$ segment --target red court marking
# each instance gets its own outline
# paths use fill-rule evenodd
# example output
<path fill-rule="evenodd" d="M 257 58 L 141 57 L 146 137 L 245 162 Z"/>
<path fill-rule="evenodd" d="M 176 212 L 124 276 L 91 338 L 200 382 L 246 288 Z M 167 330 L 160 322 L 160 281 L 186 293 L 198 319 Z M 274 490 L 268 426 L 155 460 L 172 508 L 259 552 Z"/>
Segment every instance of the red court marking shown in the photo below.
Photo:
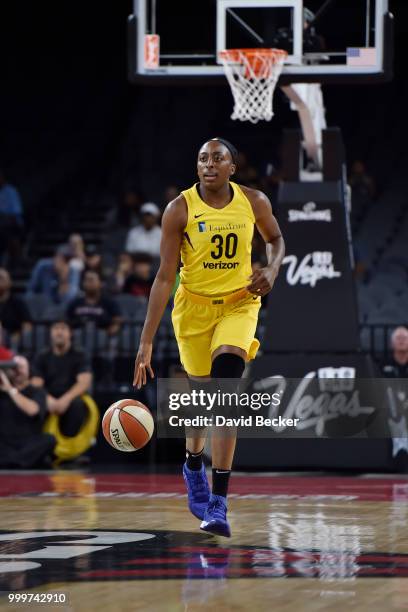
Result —
<path fill-rule="evenodd" d="M 196 560 L 191 557 L 165 557 L 160 557 L 141 558 L 133 560 L 126 561 L 126 565 L 170 565 L 179 564 L 184 566 L 187 564 L 190 568 L 190 564 L 194 566 L 201 563 L 198 558 Z M 206 563 L 225 566 L 226 562 L 226 557 L 214 557 L 206 556 Z M 240 559 L 235 559 L 235 566 L 239 565 Z M 228 563 L 229 567 L 233 566 L 229 561 Z M 196 557 L 200 553 L 196 550 Z"/>
<path fill-rule="evenodd" d="M 400 555 L 391 553 L 387 555 L 375 553 L 366 553 L 356 556 L 350 551 L 339 552 L 333 551 L 306 551 L 302 550 L 296 551 L 276 551 L 269 549 L 259 548 L 246 550 L 232 549 L 226 549 L 200 546 L 199 551 L 193 546 L 180 546 L 167 549 L 172 553 L 189 553 L 190 555 L 199 553 L 204 554 L 218 555 L 221 561 L 228 556 L 230 560 L 233 557 L 248 557 L 252 558 L 256 554 L 257 558 L 261 561 L 269 560 L 273 561 L 280 560 L 284 558 L 286 562 L 293 561 L 319 560 L 322 554 L 328 554 L 333 558 L 353 557 L 354 562 L 359 564 L 380 563 L 396 563 L 408 566 L 408 555 Z M 135 564 L 140 563 L 138 558 L 127 561 L 126 563 Z M 245 559 L 237 559 L 236 561 L 246 562 Z"/>
<path fill-rule="evenodd" d="M 220 568 L 205 568 L 195 567 L 166 568 L 146 568 L 127 570 L 98 570 L 82 572 L 76 577 L 81 578 L 107 578 L 133 576 L 158 576 L 162 577 L 175 576 L 184 576 L 188 573 L 189 576 L 195 575 L 200 576 L 206 573 L 213 573 L 220 574 Z M 225 576 L 230 576 L 236 574 L 239 576 L 248 575 L 253 575 L 257 573 L 255 568 L 229 567 L 225 572 Z M 284 569 L 283 574 L 299 574 L 299 570 L 289 567 Z M 259 568 L 264 571 L 270 570 L 269 574 L 273 573 L 273 568 Z"/>
<path fill-rule="evenodd" d="M 90 578 L 104 578 L 109 579 L 121 577 L 132 577 L 139 576 L 152 577 L 156 576 L 160 577 L 181 576 L 202 576 L 207 573 L 209 577 L 220 574 L 220 568 L 204 568 L 203 567 L 190 567 L 170 568 L 166 567 L 158 568 L 144 568 L 128 570 L 98 570 L 83 572 L 77 575 L 77 579 Z M 239 567 L 229 567 L 225 569 L 225 577 L 230 577 L 236 575 L 239 577 L 247 575 L 251 576 L 268 577 L 280 577 L 292 575 L 314 578 L 322 574 L 322 568 L 317 567 L 307 568 L 308 572 L 303 572 L 297 568 L 285 567 L 282 571 L 278 573 L 271 567 L 255 567 L 251 568 Z M 408 569 L 404 569 L 392 567 L 386 568 L 369 568 L 365 567 L 360 569 L 360 573 L 364 575 L 368 574 L 373 575 L 391 575 L 391 577 L 404 576 L 408 576 Z M 358 571 L 356 576 L 346 576 L 347 578 L 358 577 Z M 344 579 L 344 575 L 339 577 Z"/>
<path fill-rule="evenodd" d="M 355 577 L 358 577 L 360 572 L 365 575 L 369 574 L 372 575 L 380 575 L 389 574 L 395 577 L 399 576 L 404 577 L 408 576 L 408 568 L 392 567 L 359 567 Z"/>
<path fill-rule="evenodd" d="M 274 477 L 254 475 L 232 477 L 230 493 L 238 495 L 295 496 L 301 498 L 307 498 L 315 502 L 328 501 L 327 496 L 336 500 L 336 496 L 351 496 L 358 501 L 398 501 L 405 504 L 408 500 L 408 480 L 401 478 L 378 478 L 362 479 L 354 477 L 338 477 L 282 476 Z M 84 488 L 89 496 L 90 492 L 118 494 L 139 493 L 150 495 L 167 493 L 185 494 L 185 486 L 181 475 L 112 473 L 106 474 L 90 474 L 59 472 L 48 474 L 31 474 L 14 472 L 9 474 L 0 474 L 0 497 L 22 495 L 35 495 L 55 492 L 70 495 L 84 495 Z"/>

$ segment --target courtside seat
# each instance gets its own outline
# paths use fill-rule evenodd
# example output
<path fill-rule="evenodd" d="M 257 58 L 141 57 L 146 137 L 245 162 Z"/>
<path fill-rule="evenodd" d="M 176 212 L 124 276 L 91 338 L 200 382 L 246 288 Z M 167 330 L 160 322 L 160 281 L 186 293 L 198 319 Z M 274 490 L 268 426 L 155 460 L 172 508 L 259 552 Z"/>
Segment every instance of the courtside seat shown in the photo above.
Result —
<path fill-rule="evenodd" d="M 386 291 L 383 286 L 381 286 L 373 282 L 365 287 L 364 293 L 366 297 L 372 304 L 374 309 L 375 308 L 382 304 L 386 299 Z"/>
<path fill-rule="evenodd" d="M 59 416 L 55 414 L 50 414 L 45 421 L 43 431 L 52 434 L 56 438 L 57 442 L 54 452 L 57 459 L 54 463 L 53 467 L 58 467 L 61 463 L 75 458 L 87 451 L 90 447 L 96 444 L 96 439 L 100 418 L 100 412 L 98 407 L 92 397 L 87 394 L 80 396 L 87 409 L 87 418 L 78 433 L 74 436 L 70 437 L 66 436 L 60 431 L 59 420 Z"/>
<path fill-rule="evenodd" d="M 44 320 L 50 321 L 54 321 L 57 319 L 65 317 L 66 307 L 65 305 L 49 303 L 44 312 Z"/>
<path fill-rule="evenodd" d="M 397 325 L 402 323 L 408 319 L 406 308 L 401 307 L 396 303 L 390 303 L 389 305 L 385 305 L 373 312 L 368 315 L 367 322 L 371 324 L 378 325 L 384 324 Z"/>
<path fill-rule="evenodd" d="M 46 295 L 40 294 L 31 294 L 24 296 L 24 300 L 29 310 L 31 317 L 33 321 L 41 321 L 46 320 L 46 312 L 48 308 L 52 306 L 52 303 Z"/>
<path fill-rule="evenodd" d="M 408 318 L 408 288 L 407 286 L 404 290 L 398 297 L 399 304 L 400 304 L 402 308 L 404 308 L 407 313 L 407 320 Z"/>
<path fill-rule="evenodd" d="M 370 323 L 362 327 L 360 334 L 361 347 L 364 351 L 368 351 L 378 355 L 384 355 L 384 350 L 388 348 L 390 343 L 390 337 L 393 329 L 392 325 L 388 327 L 386 323 L 379 327 L 370 328 Z"/>
<path fill-rule="evenodd" d="M 124 251 L 124 245 L 126 241 L 128 230 L 127 228 L 116 228 L 112 229 L 109 229 L 109 231 L 106 235 L 101 246 L 101 250 L 103 257 L 108 256 L 112 256 L 116 259 L 120 253 Z"/>
<path fill-rule="evenodd" d="M 370 351 L 371 347 L 370 336 L 370 332 L 369 328 L 365 327 L 364 326 L 361 330 L 360 335 L 360 339 L 361 347 L 363 351 Z"/>
<path fill-rule="evenodd" d="M 117 296 L 116 295 L 115 299 L 120 309 L 122 316 L 126 319 L 141 321 L 144 321 L 147 311 L 147 299 L 143 297 L 137 297 L 130 295 L 125 294 L 121 294 Z"/>
<path fill-rule="evenodd" d="M 384 297 L 389 298 L 389 291 L 394 293 L 403 291 L 406 285 L 406 280 L 403 274 L 390 273 L 386 273 L 380 272 L 375 277 L 374 281 L 376 286 L 383 287 L 387 295 Z"/>
<path fill-rule="evenodd" d="M 359 226 L 359 230 L 354 235 L 354 241 L 358 249 L 364 252 L 365 259 L 369 264 L 373 260 L 380 249 L 384 249 L 388 252 L 387 242 L 393 240 L 393 236 L 398 229 L 397 219 L 401 216 L 404 205 L 404 202 L 400 194 L 395 194 L 387 193 L 386 195 L 374 202 L 365 215 L 364 222 Z"/>
<path fill-rule="evenodd" d="M 136 322 L 126 321 L 122 326 L 119 333 L 117 350 L 119 354 L 135 354 L 138 345 L 142 327 L 139 323 Z"/>
<path fill-rule="evenodd" d="M 373 308 L 373 303 L 369 296 L 359 294 L 361 295 L 358 296 L 358 300 L 359 316 L 360 322 L 365 322 Z"/>
<path fill-rule="evenodd" d="M 45 322 L 36 322 L 30 331 L 23 332 L 19 341 L 18 352 L 30 358 L 34 357 L 39 352 L 49 347 L 49 325 Z"/>
<path fill-rule="evenodd" d="M 168 350 L 169 330 L 169 324 L 162 321 L 162 322 L 158 329 L 155 340 L 154 349 L 155 357 L 157 360 L 159 362 L 165 359 L 167 355 Z"/>
<path fill-rule="evenodd" d="M 408 257 L 407 250 L 406 239 L 399 238 L 389 246 L 385 252 L 386 257 L 390 259 L 399 259 L 406 269 L 408 268 Z M 405 235 L 405 237 L 408 233 L 408 229 Z"/>
<path fill-rule="evenodd" d="M 389 251 L 387 250 L 384 257 L 379 263 L 377 267 L 378 272 L 389 275 L 398 277 L 401 276 L 406 278 L 406 274 L 405 263 L 403 259 L 397 256 L 389 256 Z"/>

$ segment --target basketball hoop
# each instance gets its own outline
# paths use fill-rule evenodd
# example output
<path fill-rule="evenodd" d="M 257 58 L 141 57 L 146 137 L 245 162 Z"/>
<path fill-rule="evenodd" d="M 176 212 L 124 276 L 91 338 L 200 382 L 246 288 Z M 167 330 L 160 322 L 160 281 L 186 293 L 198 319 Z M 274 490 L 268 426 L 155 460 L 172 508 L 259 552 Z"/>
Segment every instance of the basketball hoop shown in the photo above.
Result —
<path fill-rule="evenodd" d="M 231 88 L 234 100 L 234 110 L 231 116 L 232 120 L 250 121 L 255 124 L 260 120 L 270 121 L 274 114 L 272 108 L 273 94 L 287 55 L 287 51 L 276 49 L 261 49 L 232 49 L 224 50 L 219 53 L 219 60 L 223 65 L 227 79 Z"/>

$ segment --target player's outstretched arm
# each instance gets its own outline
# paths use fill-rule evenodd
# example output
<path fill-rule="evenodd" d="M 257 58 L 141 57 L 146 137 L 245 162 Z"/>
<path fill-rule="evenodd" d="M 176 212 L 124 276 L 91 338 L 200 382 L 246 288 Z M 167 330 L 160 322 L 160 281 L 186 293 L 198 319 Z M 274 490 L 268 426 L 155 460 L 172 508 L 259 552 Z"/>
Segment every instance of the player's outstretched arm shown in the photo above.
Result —
<path fill-rule="evenodd" d="M 150 292 L 147 314 L 141 335 L 138 352 L 136 357 L 134 373 L 133 385 L 140 389 L 142 385 L 146 384 L 148 371 L 151 377 L 155 377 L 151 366 L 152 344 L 171 293 L 174 284 L 179 263 L 181 245 L 184 231 L 187 221 L 187 207 L 184 196 L 180 196 L 168 204 L 162 218 L 162 234 L 160 252 L 160 266 Z"/>
<path fill-rule="evenodd" d="M 260 233 L 266 244 L 266 252 L 268 264 L 263 268 L 254 272 L 250 278 L 250 283 L 247 288 L 251 293 L 262 296 L 270 292 L 272 288 L 276 278 L 285 253 L 285 244 L 277 221 L 273 214 L 271 204 L 268 197 L 262 191 L 244 188 L 246 194 L 252 204 L 256 225 Z"/>

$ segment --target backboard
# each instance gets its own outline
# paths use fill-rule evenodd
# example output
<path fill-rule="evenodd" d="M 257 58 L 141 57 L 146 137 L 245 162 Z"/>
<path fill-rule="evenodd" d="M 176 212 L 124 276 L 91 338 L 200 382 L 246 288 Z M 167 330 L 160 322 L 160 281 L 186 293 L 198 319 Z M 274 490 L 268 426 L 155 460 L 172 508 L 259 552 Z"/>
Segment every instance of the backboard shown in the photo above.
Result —
<path fill-rule="evenodd" d="M 134 81 L 159 82 L 164 79 L 217 80 L 224 78 L 222 66 L 218 62 L 218 52 L 224 49 L 272 47 L 285 49 L 288 53 L 280 83 L 303 82 L 348 82 L 389 80 L 392 75 L 393 18 L 388 9 L 388 0 L 170 0 L 133 0 L 134 12 L 128 19 L 129 37 L 129 78 Z"/>

